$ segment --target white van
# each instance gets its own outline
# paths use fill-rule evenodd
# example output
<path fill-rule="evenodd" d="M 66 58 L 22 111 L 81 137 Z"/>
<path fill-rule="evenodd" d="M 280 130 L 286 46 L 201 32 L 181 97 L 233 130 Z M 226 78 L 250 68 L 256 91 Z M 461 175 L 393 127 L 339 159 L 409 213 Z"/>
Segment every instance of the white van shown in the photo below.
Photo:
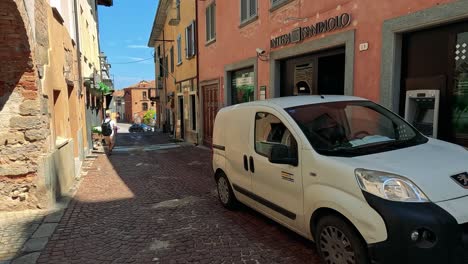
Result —
<path fill-rule="evenodd" d="M 366 99 L 346 96 L 296 96 L 241 104 L 224 108 L 217 113 L 213 135 L 213 165 L 220 201 L 226 207 L 231 208 L 239 201 L 262 213 L 303 236 L 315 241 L 319 253 L 324 263 L 425 263 L 468 263 L 468 151 L 460 146 L 426 137 L 394 113 Z"/>

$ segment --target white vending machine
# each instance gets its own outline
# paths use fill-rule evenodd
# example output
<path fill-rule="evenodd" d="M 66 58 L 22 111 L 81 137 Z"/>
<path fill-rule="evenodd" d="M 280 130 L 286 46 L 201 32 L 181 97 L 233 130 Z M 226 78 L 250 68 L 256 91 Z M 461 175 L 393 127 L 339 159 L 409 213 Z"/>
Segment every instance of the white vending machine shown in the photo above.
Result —
<path fill-rule="evenodd" d="M 405 119 L 417 129 L 425 135 L 433 138 L 437 138 L 438 126 L 439 113 L 440 97 L 440 90 L 411 90 L 406 93 L 405 115 Z"/>

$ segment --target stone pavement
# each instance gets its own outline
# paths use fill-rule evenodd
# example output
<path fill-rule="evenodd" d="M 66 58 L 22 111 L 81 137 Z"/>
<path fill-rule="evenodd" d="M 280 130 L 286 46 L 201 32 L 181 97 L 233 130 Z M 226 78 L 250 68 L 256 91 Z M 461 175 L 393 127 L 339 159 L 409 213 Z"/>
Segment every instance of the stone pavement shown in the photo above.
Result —
<path fill-rule="evenodd" d="M 32 235 L 37 229 L 42 222 L 44 217 L 48 212 L 45 210 L 26 210 L 28 211 L 14 212 L 2 212 L 0 215 L 0 263 L 9 263 L 10 260 L 14 259 L 21 250 L 24 244 Z"/>
<path fill-rule="evenodd" d="M 245 207 L 232 211 L 225 210 L 217 200 L 215 185 L 212 174 L 209 149 L 184 145 L 176 148 L 160 149 L 127 148 L 136 142 L 152 144 L 168 144 L 168 138 L 128 134 L 117 137 L 117 145 L 124 150 L 115 152 L 112 156 L 99 155 L 93 166 L 81 183 L 80 187 L 39 258 L 37 263 L 294 263 L 319 263 L 313 244 L 285 228 Z"/>
<path fill-rule="evenodd" d="M 68 197 L 63 199 L 52 208 L 47 210 L 28 210 L 16 212 L 0 212 L 0 264 L 13 263 L 11 264 L 24 263 L 34 263 L 39 256 L 41 251 L 45 248 L 49 238 L 53 233 L 64 212 L 63 208 L 67 206 L 70 198 Z M 93 158 L 88 158 L 83 162 L 82 169 L 83 167 L 82 175 L 86 175 L 87 170 L 93 162 Z M 72 195 L 76 190 L 72 188 L 70 191 Z"/>

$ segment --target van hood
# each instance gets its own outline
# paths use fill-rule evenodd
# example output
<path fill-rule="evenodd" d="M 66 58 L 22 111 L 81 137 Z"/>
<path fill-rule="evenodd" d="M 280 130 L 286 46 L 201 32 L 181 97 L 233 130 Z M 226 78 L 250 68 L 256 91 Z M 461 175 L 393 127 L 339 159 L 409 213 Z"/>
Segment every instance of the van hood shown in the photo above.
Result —
<path fill-rule="evenodd" d="M 426 195 L 432 202 L 439 202 L 464 196 L 468 196 L 468 190 L 455 181 L 452 177 L 461 173 L 468 172 L 468 151 L 462 147 L 449 143 L 434 139 L 430 139 L 427 143 L 416 146 L 390 151 L 374 154 L 349 158 L 344 158 L 346 163 L 354 167 L 387 172 L 397 174 L 406 177 L 415 183 Z"/>

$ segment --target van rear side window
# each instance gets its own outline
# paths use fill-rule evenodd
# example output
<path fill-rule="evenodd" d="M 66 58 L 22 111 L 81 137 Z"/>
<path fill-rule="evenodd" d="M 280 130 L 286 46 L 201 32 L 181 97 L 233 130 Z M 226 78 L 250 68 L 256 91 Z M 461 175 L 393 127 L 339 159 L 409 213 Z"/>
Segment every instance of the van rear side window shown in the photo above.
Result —
<path fill-rule="evenodd" d="M 255 151 L 259 154 L 263 156 L 268 157 L 270 154 L 272 146 L 277 144 L 281 144 L 288 147 L 289 153 L 289 157 L 293 158 L 297 158 L 297 143 L 295 139 L 291 133 L 281 121 L 275 116 L 271 114 L 262 112 L 256 113 L 255 128 Z"/>

